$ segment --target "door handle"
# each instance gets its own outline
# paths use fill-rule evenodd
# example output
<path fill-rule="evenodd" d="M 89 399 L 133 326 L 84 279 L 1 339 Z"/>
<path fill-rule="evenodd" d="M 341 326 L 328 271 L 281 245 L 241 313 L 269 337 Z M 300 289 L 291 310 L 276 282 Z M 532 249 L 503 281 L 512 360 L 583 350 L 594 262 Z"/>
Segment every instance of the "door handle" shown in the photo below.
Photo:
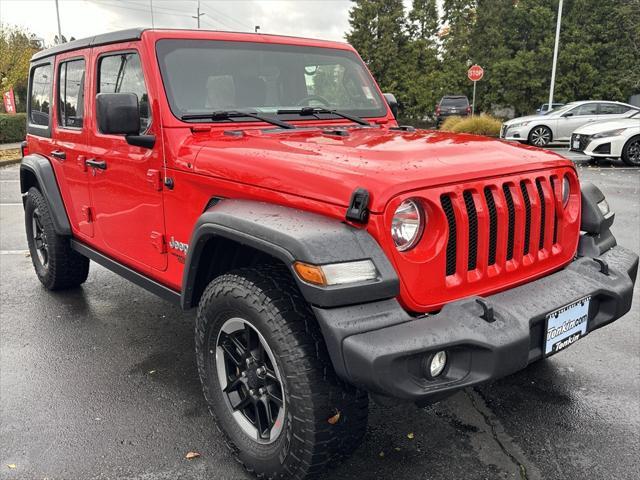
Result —
<path fill-rule="evenodd" d="M 51 156 L 52 156 L 60 160 L 65 160 L 66 158 L 66 153 L 63 151 L 59 150 L 55 150 L 51 152 L 50 151 Z"/>
<path fill-rule="evenodd" d="M 99 169 L 104 170 L 108 169 L 105 161 L 95 160 L 97 159 L 93 158 L 91 159 L 87 159 L 85 162 L 86 165 L 90 167 Z"/>

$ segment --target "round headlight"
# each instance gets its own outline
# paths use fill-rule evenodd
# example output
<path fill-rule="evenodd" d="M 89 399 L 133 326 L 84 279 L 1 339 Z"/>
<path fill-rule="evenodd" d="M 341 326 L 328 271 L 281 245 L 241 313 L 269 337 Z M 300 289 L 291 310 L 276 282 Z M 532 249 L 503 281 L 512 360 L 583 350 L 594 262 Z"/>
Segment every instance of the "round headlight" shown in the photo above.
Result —
<path fill-rule="evenodd" d="M 416 201 L 412 200 L 405 200 L 397 209 L 393 217 L 391 229 L 391 235 L 398 251 L 405 251 L 414 247 L 420 239 L 423 231 L 426 219 L 424 211 Z"/>
<path fill-rule="evenodd" d="M 565 175 L 563 178 L 562 189 L 562 197 L 563 207 L 566 207 L 569 201 L 570 193 L 570 183 L 568 178 L 569 177 Z"/>

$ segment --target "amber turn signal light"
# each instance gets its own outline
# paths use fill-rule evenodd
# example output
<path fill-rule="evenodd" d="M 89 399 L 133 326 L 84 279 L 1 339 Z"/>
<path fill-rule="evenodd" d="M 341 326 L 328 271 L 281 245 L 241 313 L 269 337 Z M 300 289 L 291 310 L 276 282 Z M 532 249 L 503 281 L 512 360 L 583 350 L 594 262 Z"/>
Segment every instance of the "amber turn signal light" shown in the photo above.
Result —
<path fill-rule="evenodd" d="M 294 269 L 301 279 L 309 283 L 317 285 L 325 286 L 327 283 L 326 279 L 321 267 L 308 264 L 301 262 L 294 262 Z"/>

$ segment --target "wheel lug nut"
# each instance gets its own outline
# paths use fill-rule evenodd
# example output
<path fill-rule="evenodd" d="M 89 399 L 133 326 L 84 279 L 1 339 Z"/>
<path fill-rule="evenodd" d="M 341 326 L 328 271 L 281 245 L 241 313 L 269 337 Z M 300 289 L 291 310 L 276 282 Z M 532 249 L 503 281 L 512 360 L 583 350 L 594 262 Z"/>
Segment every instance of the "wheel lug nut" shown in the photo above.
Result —
<path fill-rule="evenodd" d="M 255 395 L 255 390 L 251 389 L 250 388 L 249 393 L 252 397 L 253 396 Z"/>
<path fill-rule="evenodd" d="M 246 371 L 242 371 L 241 373 L 241 377 L 246 377 L 247 375 Z"/>
<path fill-rule="evenodd" d="M 259 393 L 262 395 L 264 395 L 266 391 L 264 388 L 259 388 Z"/>

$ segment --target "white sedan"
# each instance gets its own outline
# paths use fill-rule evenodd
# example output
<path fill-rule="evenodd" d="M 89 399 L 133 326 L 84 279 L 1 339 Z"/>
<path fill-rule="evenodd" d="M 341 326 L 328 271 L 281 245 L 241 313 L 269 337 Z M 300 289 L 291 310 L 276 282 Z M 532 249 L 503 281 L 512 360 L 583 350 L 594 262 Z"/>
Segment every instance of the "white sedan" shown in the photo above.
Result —
<path fill-rule="evenodd" d="M 516 118 L 503 123 L 500 134 L 500 138 L 528 143 L 535 146 L 542 147 L 546 146 L 550 143 L 568 143 L 572 132 L 588 123 L 624 118 L 628 117 L 640 109 L 631 105 L 619 102 L 599 101 L 580 101 L 567 104 L 562 107 L 555 109 L 544 115 L 536 115 Z"/>
<path fill-rule="evenodd" d="M 570 146 L 570 150 L 580 152 L 595 158 L 621 158 L 627 164 L 633 166 L 640 166 L 640 110 L 628 118 L 589 124 L 578 129 L 572 134 Z"/>

